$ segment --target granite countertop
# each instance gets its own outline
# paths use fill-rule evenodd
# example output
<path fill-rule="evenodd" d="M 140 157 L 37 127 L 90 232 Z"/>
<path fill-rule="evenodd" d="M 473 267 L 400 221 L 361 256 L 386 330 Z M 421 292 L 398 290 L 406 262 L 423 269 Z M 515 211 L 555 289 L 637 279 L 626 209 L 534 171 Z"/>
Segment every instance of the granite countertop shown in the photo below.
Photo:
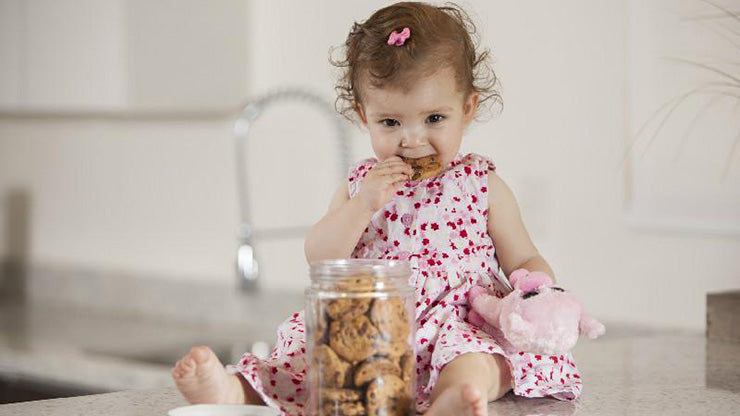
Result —
<path fill-rule="evenodd" d="M 17 380 L 72 387 L 81 392 L 109 392 L 122 390 L 173 387 L 170 374 L 171 366 L 193 345 L 210 345 L 225 363 L 235 361 L 257 341 L 269 344 L 274 341 L 277 325 L 304 305 L 303 294 L 298 292 L 260 290 L 253 292 L 243 292 L 230 285 L 167 281 L 163 279 L 58 269 L 35 269 L 24 277 L 24 294 L 0 296 L 0 380 Z"/>
<path fill-rule="evenodd" d="M 165 415 L 167 410 L 186 404 L 174 387 L 170 375 L 171 364 L 192 345 L 231 345 L 236 353 L 246 351 L 250 341 L 260 340 L 274 342 L 276 324 L 303 306 L 303 294 L 282 292 L 239 293 L 232 287 L 194 286 L 149 279 L 69 272 L 36 270 L 25 277 L 25 302 L 0 301 L 0 376 L 34 379 L 84 387 L 90 390 L 116 392 L 76 397 L 0 405 L 0 415 Z M 740 344 L 719 340 L 707 341 L 704 332 L 646 328 L 606 322 L 607 335 L 595 341 L 581 339 L 573 352 L 584 382 L 583 394 L 576 402 L 562 402 L 552 399 L 525 399 L 509 394 L 489 405 L 489 415 L 578 415 L 736 414 L 740 406 Z M 163 351 L 173 362 L 150 362 L 140 359 Z"/>
<path fill-rule="evenodd" d="M 581 398 L 574 402 L 562 402 L 552 399 L 525 399 L 509 394 L 489 405 L 489 415 L 656 415 L 660 414 L 683 415 L 700 413 L 714 415 L 735 414 L 740 407 L 740 345 L 720 342 L 707 342 L 703 333 L 696 332 L 648 329 L 607 323 L 607 334 L 597 341 L 581 340 L 573 352 L 584 381 L 584 389 Z M 121 415 L 165 415 L 167 410 L 186 404 L 173 387 L 165 388 L 127 391 L 70 398 L 0 405 L 0 415 L 72 415 L 103 414 L 114 416 Z"/>
<path fill-rule="evenodd" d="M 134 354 L 144 348 L 155 350 L 165 345 L 176 346 L 185 349 L 198 339 L 229 340 L 237 337 L 237 331 L 205 329 L 199 327 L 121 315 L 110 312 L 94 311 L 62 305 L 43 305 L 25 306 L 17 304 L 3 304 L 0 309 L 0 376 L 7 378 L 33 380 L 61 385 L 73 385 L 83 390 L 87 389 L 99 392 L 152 387 L 173 387 L 168 366 L 128 358 L 125 354 Z"/>
<path fill-rule="evenodd" d="M 186 401 L 181 397 L 175 388 L 159 388 L 161 389 L 133 390 L 60 399 L 36 401 L 12 404 L 0 405 L 0 415 L 5 416 L 43 415 L 48 416 L 87 416 L 91 415 L 126 416 L 142 416 L 167 415 L 167 411 L 174 408 L 187 405 Z"/>

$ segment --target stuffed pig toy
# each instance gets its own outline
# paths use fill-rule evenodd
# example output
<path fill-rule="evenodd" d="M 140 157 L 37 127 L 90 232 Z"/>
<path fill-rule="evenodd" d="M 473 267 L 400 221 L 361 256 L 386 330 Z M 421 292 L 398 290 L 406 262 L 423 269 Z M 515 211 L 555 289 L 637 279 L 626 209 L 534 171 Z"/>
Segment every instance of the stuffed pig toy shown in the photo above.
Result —
<path fill-rule="evenodd" d="M 571 293 L 553 285 L 552 280 L 545 272 L 530 272 L 525 269 L 518 269 L 512 273 L 509 279 L 514 289 L 502 299 L 488 293 L 484 287 L 476 286 L 469 291 L 468 298 L 472 309 L 468 315 L 468 321 L 494 335 L 501 335 L 518 351 L 525 351 L 549 355 L 557 355 L 566 353 L 574 347 L 580 333 L 594 339 L 605 333 L 605 327 L 595 319 L 584 314 L 579 300 Z"/>

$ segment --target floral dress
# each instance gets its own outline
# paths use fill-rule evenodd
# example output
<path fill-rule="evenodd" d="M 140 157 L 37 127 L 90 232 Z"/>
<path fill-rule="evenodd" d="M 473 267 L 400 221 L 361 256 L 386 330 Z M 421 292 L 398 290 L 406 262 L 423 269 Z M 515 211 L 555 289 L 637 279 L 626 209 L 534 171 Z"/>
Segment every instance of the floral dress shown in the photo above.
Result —
<path fill-rule="evenodd" d="M 416 336 L 417 410 L 423 412 L 429 405 L 429 397 L 443 367 L 459 355 L 472 352 L 504 355 L 510 366 L 514 394 L 527 397 L 552 397 L 562 400 L 573 400 L 580 395 L 582 384 L 571 355 L 546 356 L 514 350 L 500 336 L 494 337 L 468 323 L 465 319 L 469 309 L 467 293 L 475 285 L 485 286 L 498 297 L 502 297 L 510 290 L 500 269 L 493 242 L 488 233 L 488 171 L 495 171 L 495 165 L 486 157 L 472 153 L 464 156 L 459 153 L 439 175 L 420 181 L 409 181 L 382 209 L 375 213 L 353 251 L 352 258 L 394 259 L 410 261 L 412 272 L 409 284 L 415 287 L 417 332 Z M 269 406 L 280 409 L 285 415 L 303 415 L 308 394 L 305 382 L 307 367 L 304 318 L 302 311 L 294 314 L 278 328 L 277 344 L 270 357 L 263 361 L 247 352 L 236 365 L 226 367 L 231 373 L 241 373 Z M 349 198 L 356 196 L 366 175 L 378 161 L 371 158 L 360 161 L 350 168 L 348 182 Z"/>

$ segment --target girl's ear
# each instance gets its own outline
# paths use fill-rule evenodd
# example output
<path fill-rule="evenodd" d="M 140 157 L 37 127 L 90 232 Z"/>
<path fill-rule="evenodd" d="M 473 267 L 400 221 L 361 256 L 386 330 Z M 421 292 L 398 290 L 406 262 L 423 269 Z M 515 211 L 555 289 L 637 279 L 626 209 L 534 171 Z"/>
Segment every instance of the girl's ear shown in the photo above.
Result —
<path fill-rule="evenodd" d="M 367 126 L 367 120 L 362 107 L 360 103 L 356 102 L 355 101 L 354 108 L 354 109 L 358 115 L 361 121 L 364 126 Z"/>
<path fill-rule="evenodd" d="M 467 126 L 471 123 L 475 115 L 478 106 L 479 94 L 475 92 L 469 94 L 464 104 L 463 109 L 463 117 L 464 125 Z"/>

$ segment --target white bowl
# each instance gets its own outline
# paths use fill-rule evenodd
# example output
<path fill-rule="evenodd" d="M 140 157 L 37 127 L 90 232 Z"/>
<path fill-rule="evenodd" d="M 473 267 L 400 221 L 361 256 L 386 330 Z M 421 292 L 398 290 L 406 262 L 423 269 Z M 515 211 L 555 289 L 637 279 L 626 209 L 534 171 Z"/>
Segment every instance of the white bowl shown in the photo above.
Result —
<path fill-rule="evenodd" d="M 280 416 L 279 411 L 265 406 L 243 405 L 200 404 L 180 407 L 168 411 L 168 416 L 209 416 L 213 415 L 224 416 Z"/>

